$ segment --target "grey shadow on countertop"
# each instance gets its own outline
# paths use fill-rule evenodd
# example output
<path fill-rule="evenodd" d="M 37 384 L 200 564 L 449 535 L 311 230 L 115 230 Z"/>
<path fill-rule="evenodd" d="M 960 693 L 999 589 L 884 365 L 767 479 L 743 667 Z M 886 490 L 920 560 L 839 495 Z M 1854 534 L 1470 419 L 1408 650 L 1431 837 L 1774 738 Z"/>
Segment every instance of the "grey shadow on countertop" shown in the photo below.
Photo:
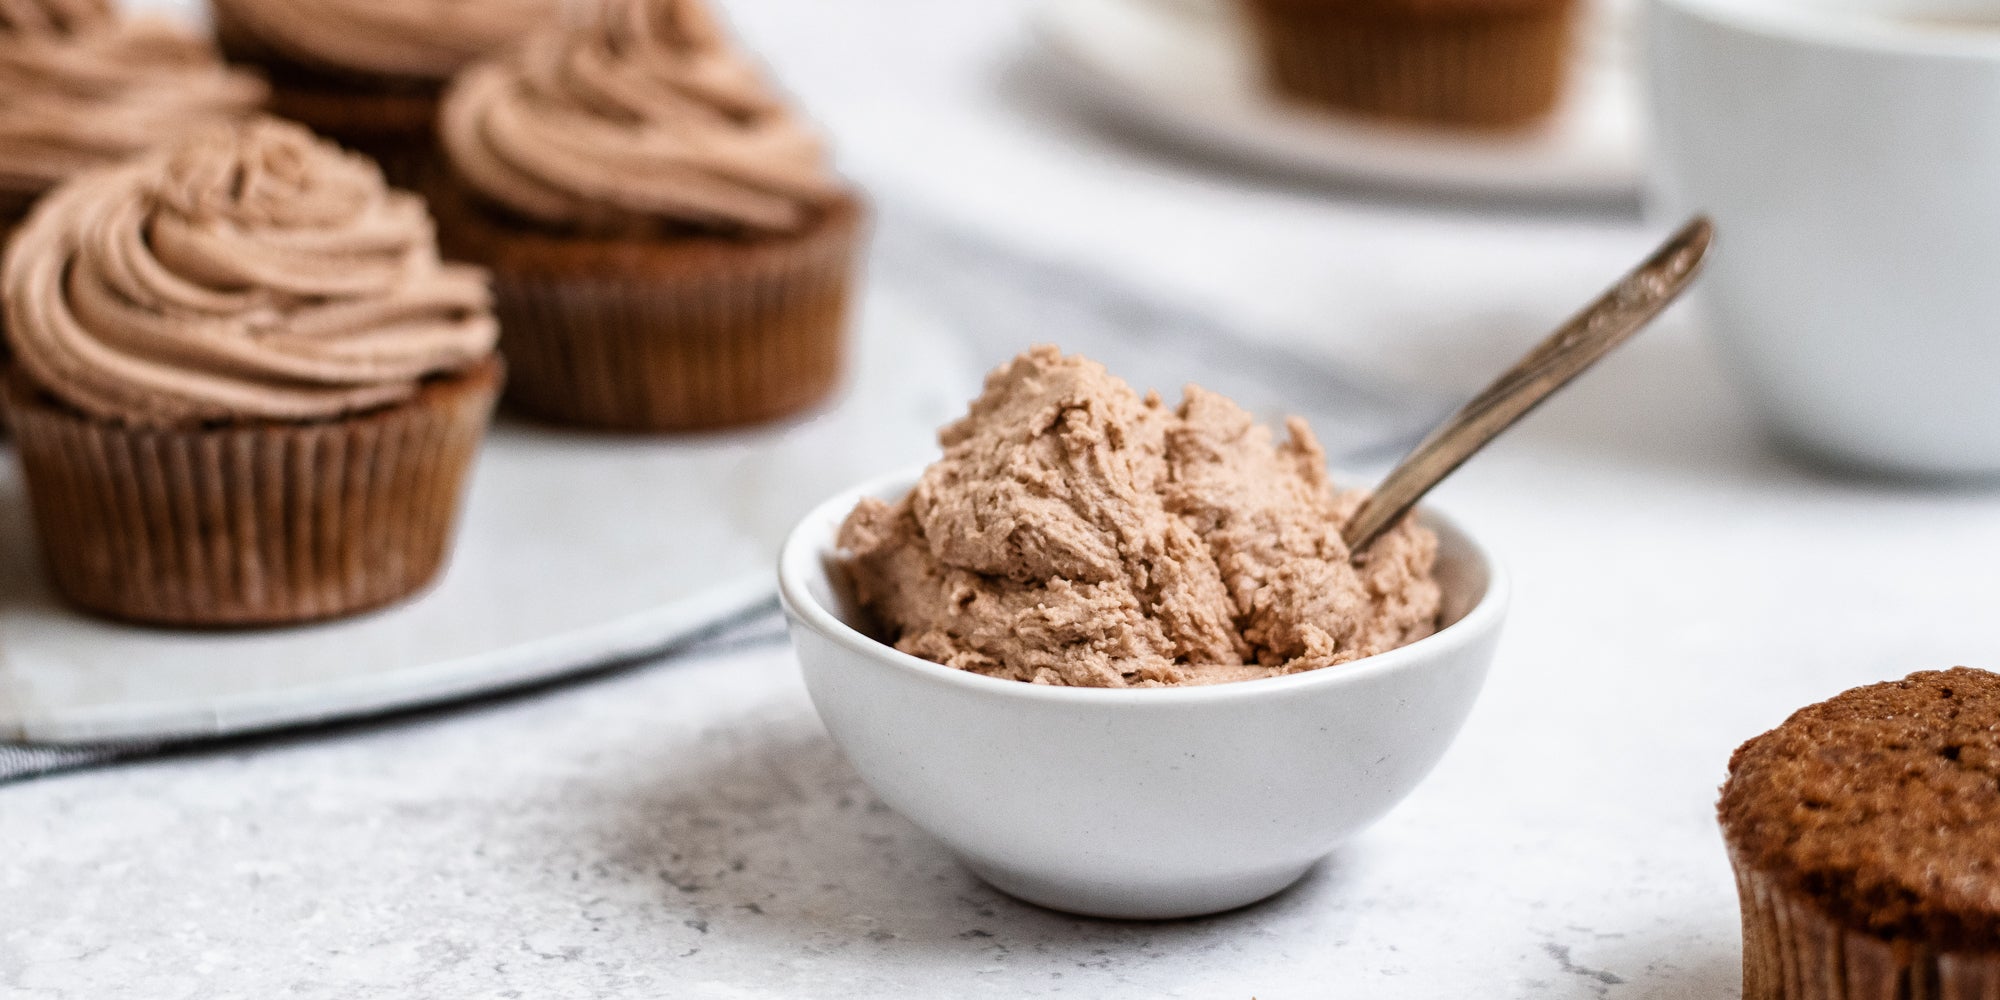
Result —
<path fill-rule="evenodd" d="M 605 825 L 570 832 L 616 871 L 647 876 L 659 914 L 632 914 L 646 923 L 701 926 L 705 944 L 754 954 L 838 953 L 856 965 L 891 970 L 916 962 L 933 971 L 968 974 L 995 966 L 1073 976 L 1146 958 L 1206 951 L 1243 951 L 1262 926 L 1286 921 L 1302 908 L 1361 907 L 1360 900 L 1346 900 L 1352 848 L 1323 863 L 1299 885 L 1252 907 L 1211 917 L 1180 921 L 1128 922 L 1071 916 L 1017 901 L 983 884 L 955 861 L 947 849 L 874 797 L 817 725 L 808 717 L 738 728 L 732 752 L 676 775 L 673 788 L 634 788 L 596 814 Z M 1263 966 L 1252 950 L 1245 955 L 1246 974 Z"/>
<path fill-rule="evenodd" d="M 1380 901 L 1358 876 L 1367 863 L 1367 837 L 1346 846 L 1288 891 L 1243 909 L 1204 918 L 1150 923 L 1075 917 L 1013 900 L 977 880 L 940 845 L 873 796 L 810 716 L 742 718 L 711 731 L 709 760 L 674 774 L 671 786 L 600 787 L 599 807 L 583 812 L 566 829 L 545 831 L 580 859 L 582 884 L 554 883 L 556 890 L 594 896 L 620 884 L 646 886 L 614 919 L 626 921 L 625 933 L 652 933 L 680 948 L 690 927 L 700 929 L 693 947 L 743 956 L 811 956 L 815 976 L 835 974 L 885 995 L 917 984 L 969 983 L 979 973 L 1006 971 L 1009 982 L 1090 995 L 1100 980 L 1143 989 L 1148 962 L 1206 954 L 1213 968 L 1254 993 L 1263 974 L 1304 960 L 1346 964 L 1358 956 L 1342 952 L 1349 929 L 1361 935 Z M 1736 995 L 1739 955 L 1735 941 L 1695 940 L 1664 921 L 1654 932 L 1618 936 L 1575 927 L 1533 932 L 1529 964 L 1546 970 L 1516 983 L 1516 997 L 1561 1000 L 1713 1000 Z M 1310 960 L 1298 952 L 1297 929 L 1304 922 L 1323 929 L 1325 951 Z"/>

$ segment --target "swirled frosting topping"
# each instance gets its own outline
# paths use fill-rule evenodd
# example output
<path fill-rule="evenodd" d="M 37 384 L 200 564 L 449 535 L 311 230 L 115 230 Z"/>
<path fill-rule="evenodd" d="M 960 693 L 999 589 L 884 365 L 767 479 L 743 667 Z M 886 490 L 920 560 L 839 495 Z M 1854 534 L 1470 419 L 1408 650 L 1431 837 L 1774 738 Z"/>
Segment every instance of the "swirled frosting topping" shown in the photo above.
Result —
<path fill-rule="evenodd" d="M 28 37 L 47 37 L 71 35 L 85 29 L 110 23 L 115 15 L 109 0 L 0 0 L 0 39 Z"/>
<path fill-rule="evenodd" d="M 507 47 L 559 17 L 563 10 L 562 0 L 214 0 L 223 26 L 246 34 L 288 58 L 324 68 L 441 81 L 474 60 Z"/>
<path fill-rule="evenodd" d="M 507 58 L 476 65 L 456 80 L 441 111 L 441 136 L 455 170 L 466 184 L 492 202 L 535 221 L 590 230 L 621 229 L 647 220 L 721 231 L 787 232 L 801 228 L 841 193 L 817 138 L 791 111 L 702 6 L 691 0 L 612 0 L 591 26 L 537 36 Z"/>
<path fill-rule="evenodd" d="M 439 261 L 429 214 L 417 196 L 388 188 L 373 163 L 316 138 L 299 126 L 264 118 L 242 126 L 210 130 L 134 162 L 85 174 L 44 197 L 17 235 L 0 267 L 0 296 L 6 300 L 8 338 L 27 373 L 47 391 L 88 414 L 137 426 L 243 419 L 314 420 L 363 410 L 409 398 L 426 376 L 465 369 L 492 354 L 497 332 L 483 271 Z"/>
<path fill-rule="evenodd" d="M 74 33 L 0 34 L 0 203 L 22 203 L 78 171 L 122 160 L 189 130 L 249 116 L 266 100 L 266 87 L 253 76 L 226 68 L 210 45 L 164 20 L 133 19 L 84 28 Z M 39 18 L 37 25 L 81 24 L 74 10 Z M 23 16 L 8 5 L 9 16 Z"/>

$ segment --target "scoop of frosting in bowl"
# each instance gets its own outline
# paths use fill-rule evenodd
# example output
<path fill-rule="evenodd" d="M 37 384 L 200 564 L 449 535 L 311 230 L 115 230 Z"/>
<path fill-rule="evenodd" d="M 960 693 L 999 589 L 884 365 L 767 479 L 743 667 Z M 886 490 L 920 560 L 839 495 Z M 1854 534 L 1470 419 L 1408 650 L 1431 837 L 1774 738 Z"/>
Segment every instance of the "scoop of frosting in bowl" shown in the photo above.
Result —
<path fill-rule="evenodd" d="M 458 177 L 485 200 L 537 223 L 590 231 L 625 231 L 663 224 L 701 230 L 786 233 L 802 228 L 843 191 L 826 164 L 821 144 L 767 83 L 759 69 L 734 47 L 708 11 L 694 0 L 610 0 L 591 25 L 538 35 L 512 55 L 468 69 L 448 92 L 440 118 L 442 140 Z"/>
<path fill-rule="evenodd" d="M 1407 519 L 1353 560 L 1340 531 L 1365 494 L 1335 491 L 1327 477 L 1324 454 L 1303 421 L 1292 420 L 1282 442 L 1229 399 L 1191 385 L 1177 409 L 1138 393 L 1094 362 L 1039 346 L 993 372 L 967 415 L 939 432 L 944 453 L 898 501 L 863 500 L 838 533 L 855 595 L 898 649 L 939 663 L 997 677 L 1055 685 L 1118 687 L 1200 684 L 1274 676 L 1337 665 L 1407 644 L 1434 632 L 1441 599 L 1432 570 L 1438 541 L 1432 532 Z"/>
<path fill-rule="evenodd" d="M 118 161 L 207 125 L 243 119 L 255 113 L 267 97 L 265 85 L 255 77 L 226 67 L 209 43 L 168 22 L 142 18 L 115 20 L 92 4 L 0 1 L 0 203 L 20 206 L 77 171 Z"/>
<path fill-rule="evenodd" d="M 243 35 L 287 58 L 326 70 L 377 74 L 414 80 L 443 81 L 473 60 L 505 48 L 563 15 L 563 0 L 214 0 L 220 28 L 232 35 Z"/>
<path fill-rule="evenodd" d="M 403 400 L 428 376 L 465 369 L 492 354 L 497 332 L 483 271 L 439 261 L 430 216 L 417 196 L 388 188 L 375 165 L 288 123 L 265 119 L 212 129 L 129 163 L 83 174 L 44 197 L 16 235 L 0 268 L 9 340 L 26 375 L 47 392 L 86 414 L 137 426 L 228 420 L 310 420 L 330 418 Z"/>

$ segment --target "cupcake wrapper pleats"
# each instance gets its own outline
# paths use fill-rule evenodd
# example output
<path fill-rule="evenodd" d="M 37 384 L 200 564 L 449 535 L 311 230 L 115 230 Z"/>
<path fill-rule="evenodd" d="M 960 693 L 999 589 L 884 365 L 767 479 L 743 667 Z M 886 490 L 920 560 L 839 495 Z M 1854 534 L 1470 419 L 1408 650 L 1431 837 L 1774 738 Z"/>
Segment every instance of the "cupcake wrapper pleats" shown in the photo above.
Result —
<path fill-rule="evenodd" d="M 1734 858 L 1743 922 L 1743 1000 L 2000 1000 L 2000 957 L 1993 954 L 1942 952 L 1915 942 L 1887 940 L 1842 926 L 1811 901 Z"/>
<path fill-rule="evenodd" d="M 189 428 L 133 428 L 90 419 L 44 397 L 16 371 L 5 381 L 4 402 L 20 455 L 43 555 L 60 594 L 85 610 L 142 623 L 182 626 L 241 626 L 295 623 L 335 617 L 384 605 L 413 593 L 435 578 L 450 544 L 464 485 L 503 376 L 496 358 L 467 373 L 430 381 L 409 401 L 378 411 L 321 423 L 265 423 Z"/>
<path fill-rule="evenodd" d="M 436 196 L 446 251 L 492 269 L 503 351 L 511 367 L 507 402 L 528 414 L 557 423 L 624 431 L 681 431 L 744 425 L 800 412 L 825 399 L 839 383 L 845 350 L 845 326 L 863 226 L 859 201 L 846 201 L 802 233 L 735 243 L 712 239 L 649 241 L 569 238 L 504 227 L 465 202 L 463 193 Z"/>
<path fill-rule="evenodd" d="M 1250 5 L 1268 76 L 1277 92 L 1311 103 L 1374 117 L 1470 126 L 1502 127 L 1524 125 L 1545 116 L 1559 99 L 1565 79 L 1574 18 L 1570 3 L 1466 13 L 1380 11 L 1371 3 L 1300 3 L 1295 0 L 1254 0 Z"/>

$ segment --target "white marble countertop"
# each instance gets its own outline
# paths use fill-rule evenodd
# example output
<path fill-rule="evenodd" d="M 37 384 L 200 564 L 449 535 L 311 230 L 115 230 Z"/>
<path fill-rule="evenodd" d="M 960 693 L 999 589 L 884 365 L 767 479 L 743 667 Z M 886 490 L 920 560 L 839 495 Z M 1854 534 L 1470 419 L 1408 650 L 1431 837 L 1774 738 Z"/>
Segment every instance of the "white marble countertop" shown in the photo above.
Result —
<path fill-rule="evenodd" d="M 1687 314 L 1673 314 L 1449 483 L 1442 498 L 1490 536 L 1516 573 L 1518 600 L 1490 685 L 1458 744 L 1416 795 L 1295 889 L 1268 903 L 1216 919 L 1150 925 L 1072 919 L 1012 902 L 983 887 L 862 787 L 815 722 L 788 648 L 765 645 L 686 658 L 479 704 L 0 787 L 0 994 L 22 998 L 561 997 L 1025 996 L 1717 998 L 1737 991 L 1736 903 L 1711 810 L 1729 750 L 1796 707 L 1854 684 L 1952 664 L 2000 665 L 1990 602 L 2000 580 L 2000 495 L 1828 478 L 1769 452 Z M 1445 391 L 1469 389 L 1639 255 L 1661 229 L 1627 217 L 1442 206 L 1262 180 L 1168 159 L 1071 118 L 1010 61 L 1019 44 L 1013 2 L 735 0 L 739 24 L 838 135 L 848 169 L 885 200 L 920 206 L 1027 251 L 1078 264 L 1263 335 Z"/>

